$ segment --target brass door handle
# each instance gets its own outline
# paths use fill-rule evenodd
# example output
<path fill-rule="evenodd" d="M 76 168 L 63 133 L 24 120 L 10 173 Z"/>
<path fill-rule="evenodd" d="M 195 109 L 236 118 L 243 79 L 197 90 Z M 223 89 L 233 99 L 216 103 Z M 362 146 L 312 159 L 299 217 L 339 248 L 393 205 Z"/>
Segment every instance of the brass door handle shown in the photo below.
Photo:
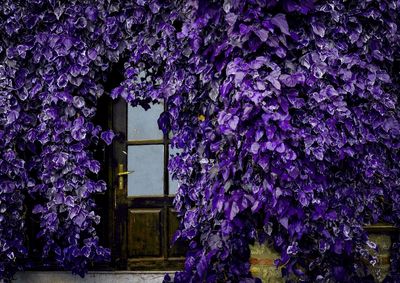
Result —
<path fill-rule="evenodd" d="M 120 176 L 125 176 L 134 172 L 135 171 L 123 171 L 125 172 L 121 172 L 117 173 L 117 176 L 122 177 Z"/>
<path fill-rule="evenodd" d="M 127 175 L 132 173 L 135 171 L 124 171 L 124 166 L 123 164 L 119 164 L 118 166 L 118 170 L 117 174 L 118 178 L 118 189 L 120 190 L 124 190 L 124 176 L 128 176 Z"/>

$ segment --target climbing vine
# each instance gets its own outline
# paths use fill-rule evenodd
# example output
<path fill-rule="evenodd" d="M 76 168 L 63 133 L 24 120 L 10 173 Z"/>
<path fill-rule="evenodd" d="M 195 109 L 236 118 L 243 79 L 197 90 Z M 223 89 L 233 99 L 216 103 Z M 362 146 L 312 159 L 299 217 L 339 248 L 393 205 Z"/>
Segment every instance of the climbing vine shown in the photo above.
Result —
<path fill-rule="evenodd" d="M 43 257 L 55 259 L 59 265 L 83 275 L 89 262 L 106 260 L 111 252 L 99 245 L 94 226 L 100 221 L 94 210 L 93 194 L 106 190 L 106 184 L 96 177 L 101 165 L 93 158 L 92 147 L 103 143 L 110 144 L 115 134 L 92 123 L 98 98 L 105 94 L 104 85 L 115 63 L 124 62 L 124 81 L 110 92 L 112 98 L 121 97 L 133 105 L 147 108 L 152 101 L 165 100 L 169 109 L 159 117 L 159 126 L 165 132 L 172 131 L 171 145 L 182 150 L 170 161 L 170 169 L 181 184 L 174 202 L 181 222 L 175 237 L 189 242 L 184 271 L 175 273 L 174 282 L 253 282 L 249 261 L 249 245 L 258 242 L 270 244 L 281 256 L 275 262 L 288 282 L 374 282 L 367 266 L 376 264 L 376 244 L 368 239 L 364 226 L 382 221 L 398 225 L 400 216 L 399 185 L 400 110 L 398 101 L 399 77 L 396 61 L 399 51 L 399 1 L 350 1 L 328 0 L 236 1 L 68 1 L 32 0 L 27 2 L 7 1 L 0 9 L 1 58 L 0 71 L 0 141 L 0 278 L 10 278 L 29 255 L 25 247 L 24 202 L 34 202 L 33 212 L 40 218 L 40 242 Z M 398 259 L 394 258 L 392 272 L 398 271 Z"/>

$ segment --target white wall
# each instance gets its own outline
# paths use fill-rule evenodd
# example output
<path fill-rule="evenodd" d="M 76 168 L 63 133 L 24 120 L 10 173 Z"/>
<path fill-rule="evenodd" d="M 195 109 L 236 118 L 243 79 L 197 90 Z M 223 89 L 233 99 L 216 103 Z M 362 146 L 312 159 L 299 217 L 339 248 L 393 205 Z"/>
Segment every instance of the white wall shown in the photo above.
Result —
<path fill-rule="evenodd" d="M 119 272 L 89 272 L 83 279 L 77 275 L 73 275 L 69 272 L 35 271 L 30 271 L 28 272 L 18 272 L 15 277 L 15 283 L 154 283 L 162 283 L 165 273 L 166 272 L 127 272 L 123 271 Z M 171 275 L 175 272 L 167 272 Z"/>

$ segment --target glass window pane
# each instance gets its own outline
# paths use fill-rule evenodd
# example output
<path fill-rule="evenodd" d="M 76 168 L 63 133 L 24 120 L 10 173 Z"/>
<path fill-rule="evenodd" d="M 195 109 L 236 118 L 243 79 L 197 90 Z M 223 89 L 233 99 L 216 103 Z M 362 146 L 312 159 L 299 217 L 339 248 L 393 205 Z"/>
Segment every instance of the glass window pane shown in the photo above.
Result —
<path fill-rule="evenodd" d="M 179 184 L 177 180 L 172 179 L 172 177 L 170 173 L 169 176 L 169 195 L 173 195 L 177 192 Z M 179 149 L 173 148 L 172 149 L 170 145 L 169 148 L 169 155 L 176 156 L 176 154 L 181 152 L 181 150 Z"/>
<path fill-rule="evenodd" d="M 135 171 L 128 175 L 128 196 L 163 195 L 164 190 L 163 185 L 164 149 L 164 145 L 141 145 L 137 146 L 128 146 L 128 171 Z"/>
<path fill-rule="evenodd" d="M 177 192 L 179 185 L 178 181 L 177 180 L 173 180 L 170 175 L 169 186 L 169 195 L 175 195 Z"/>
<path fill-rule="evenodd" d="M 163 137 L 162 131 L 159 129 L 157 121 L 160 115 L 163 111 L 163 104 L 153 104 L 150 109 L 144 110 L 141 106 L 133 107 L 128 105 L 128 140 L 141 140 L 162 139 Z"/>

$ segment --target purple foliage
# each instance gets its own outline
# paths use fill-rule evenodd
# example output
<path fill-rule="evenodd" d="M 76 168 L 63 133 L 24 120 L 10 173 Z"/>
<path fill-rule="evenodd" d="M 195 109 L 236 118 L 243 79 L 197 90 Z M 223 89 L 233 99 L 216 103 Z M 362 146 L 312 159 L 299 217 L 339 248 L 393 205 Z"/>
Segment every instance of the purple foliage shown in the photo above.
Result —
<path fill-rule="evenodd" d="M 124 40 L 125 28 L 118 21 L 125 18 L 123 12 L 116 13 L 121 7 L 111 5 L 106 1 L 33 1 L 4 1 L 0 8 L 1 59 L 0 150 L 2 158 L 0 164 L 0 278 L 9 278 L 22 264 L 21 260 L 28 255 L 25 246 L 24 198 L 33 204 L 32 212 L 40 221 L 40 229 L 35 246 L 41 251 L 43 258 L 55 260 L 59 265 L 83 276 L 90 262 L 108 260 L 111 251 L 100 246 L 94 227 L 101 219 L 94 212 L 95 205 L 92 194 L 106 190 L 106 184 L 95 176 L 100 170 L 99 162 L 94 160 L 89 148 L 102 140 L 109 145 L 115 135 L 109 131 L 103 132 L 100 127 L 90 122 L 96 111 L 96 101 L 103 93 L 103 76 L 113 62 L 117 61 L 126 44 Z"/>
<path fill-rule="evenodd" d="M 107 259 L 109 251 L 99 246 L 94 226 L 100 220 L 94 213 L 93 193 L 105 190 L 105 184 L 93 177 L 101 169 L 88 148 L 101 139 L 109 145 L 115 134 L 104 131 L 90 121 L 96 110 L 96 101 L 103 93 L 103 83 L 113 63 L 124 60 L 124 81 L 109 94 L 114 98 L 121 97 L 132 104 L 147 107 L 149 102 L 165 99 L 168 108 L 159 120 L 160 128 L 173 133 L 172 145 L 182 150 L 170 161 L 170 168 L 181 184 L 174 204 L 182 221 L 176 236 L 190 242 L 184 270 L 175 274 L 174 282 L 256 282 L 250 272 L 249 245 L 257 241 L 270 243 L 282 255 L 275 263 L 282 268 L 283 277 L 304 282 L 367 282 L 370 277 L 366 267 L 377 260 L 370 251 L 373 246 L 362 226 L 383 220 L 398 226 L 400 213 L 400 111 L 398 99 L 399 75 L 393 71 L 399 51 L 399 1 L 311 1 L 279 0 L 271 1 L 111 1 L 71 1 L 60 4 L 53 1 L 31 0 L 24 4 L 9 0 L 0 9 L 1 58 L 0 151 L 0 277 L 8 278 L 19 267 L 18 260 L 27 255 L 24 245 L 23 196 L 34 197 L 34 212 L 41 218 L 41 238 L 43 257 L 55 257 L 60 265 L 83 275 L 89 261 Z"/>
<path fill-rule="evenodd" d="M 392 1 L 298 1 L 186 1 L 164 6 L 153 16 L 147 9 L 146 19 L 150 23 L 139 32 L 131 47 L 132 55 L 125 69 L 126 81 L 115 91 L 136 105 L 151 100 L 166 99 L 170 120 L 159 125 L 168 125 L 173 134 L 172 144 L 183 151 L 170 162 L 170 168 L 182 183 L 174 203 L 182 222 L 176 237 L 188 240 L 190 246 L 184 271 L 175 275 L 175 282 L 251 282 L 248 243 L 269 241 L 282 256 L 275 263 L 283 268 L 283 276 L 295 276 L 308 282 L 371 280 L 366 266 L 377 259 L 367 250 L 372 246 L 362 226 L 382 221 L 399 224 L 399 161 L 400 133 L 398 95 L 398 75 L 392 72 L 395 57 L 399 50 L 399 3 Z"/>

